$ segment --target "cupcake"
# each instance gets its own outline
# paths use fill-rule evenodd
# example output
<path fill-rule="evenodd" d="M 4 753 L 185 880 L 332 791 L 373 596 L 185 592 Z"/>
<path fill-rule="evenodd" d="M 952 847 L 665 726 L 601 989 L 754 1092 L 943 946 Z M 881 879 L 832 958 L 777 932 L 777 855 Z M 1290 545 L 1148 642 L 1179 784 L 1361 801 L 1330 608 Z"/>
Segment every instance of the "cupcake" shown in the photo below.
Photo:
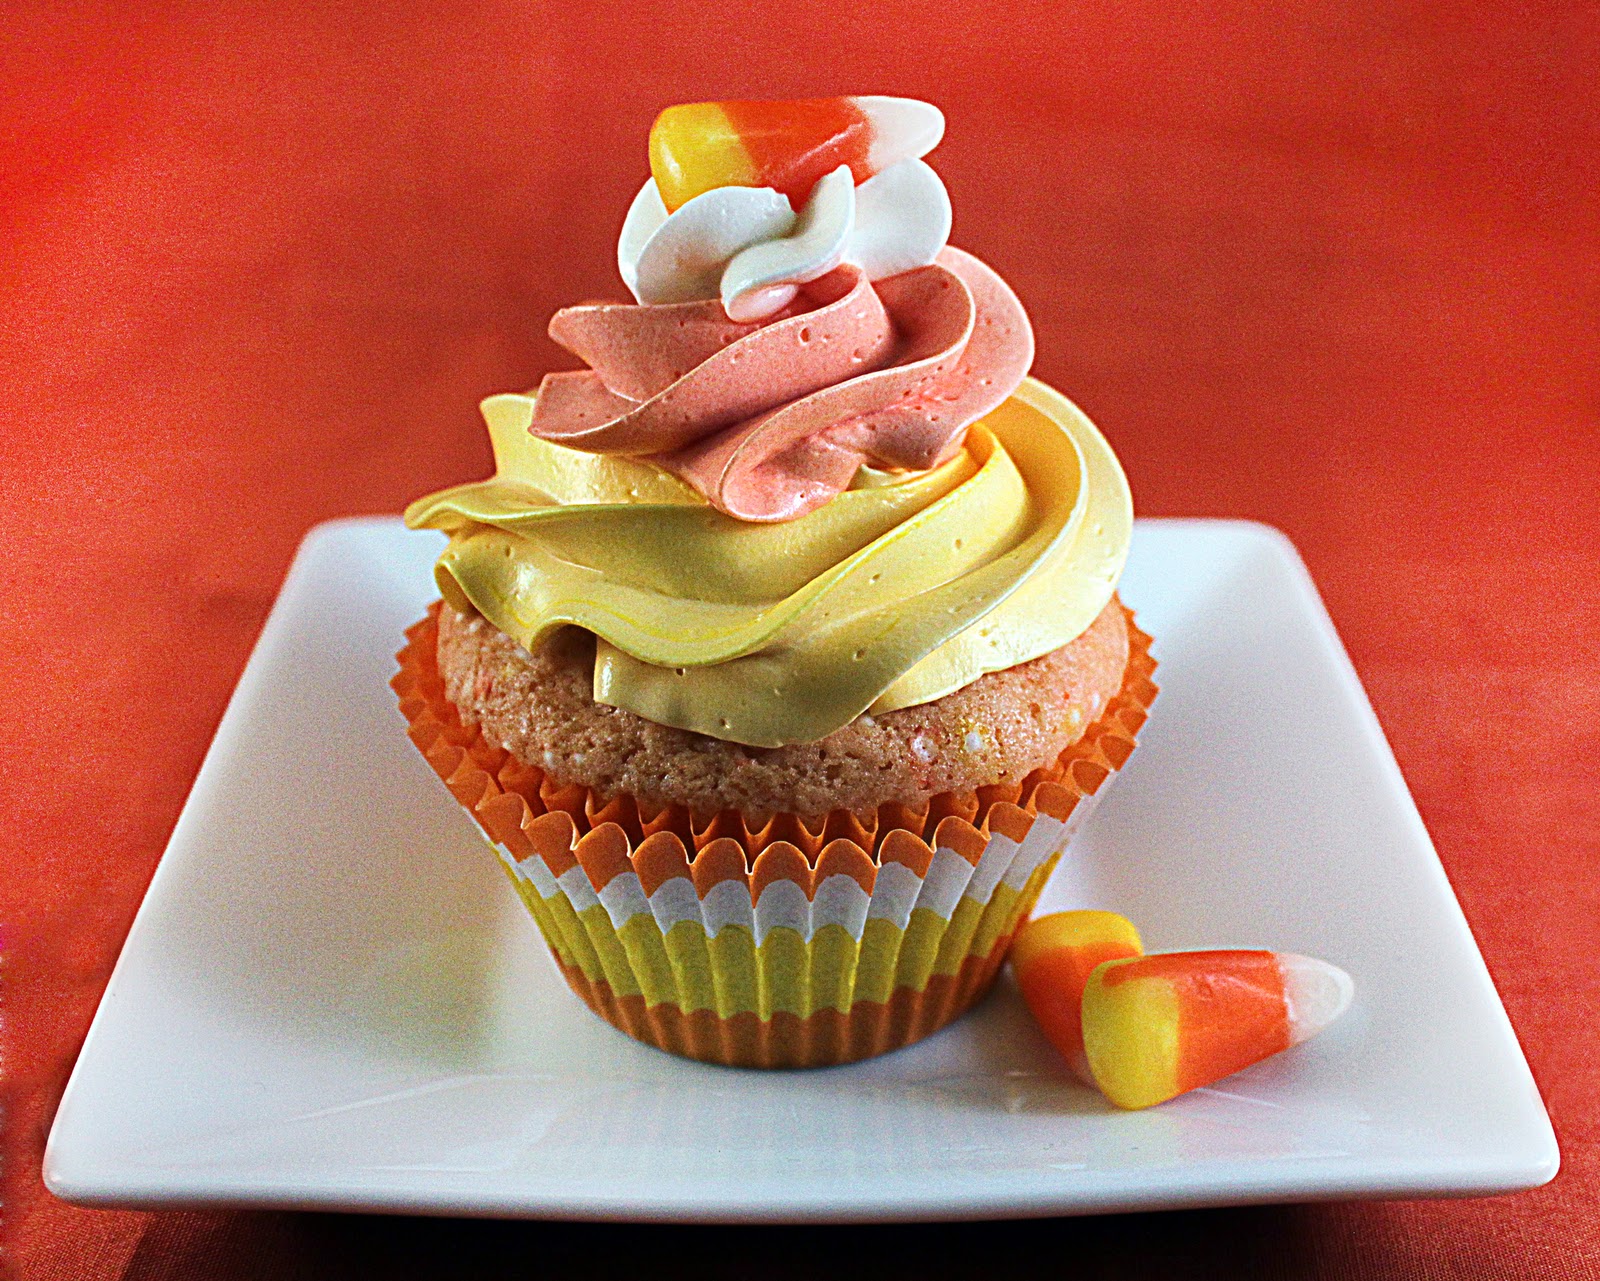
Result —
<path fill-rule="evenodd" d="M 1027 376 L 1035 348 L 1028 318 L 1010 288 L 980 260 L 948 245 L 950 201 L 925 156 L 944 130 L 938 110 L 907 99 L 860 98 L 669 107 L 651 130 L 651 171 L 620 232 L 618 266 L 635 301 L 567 307 L 550 320 L 550 334 L 588 366 L 483 402 L 497 472 L 413 503 L 406 522 L 449 535 L 435 574 L 442 600 L 409 633 L 394 683 L 413 741 L 481 826 L 574 992 L 615 1027 L 662 1049 L 722 1064 L 775 1067 L 838 1064 L 897 1048 L 937 1030 L 981 998 L 1076 826 L 1128 755 L 1155 693 L 1148 640 L 1115 595 L 1133 523 L 1128 485 L 1105 439 L 1066 398 Z"/>

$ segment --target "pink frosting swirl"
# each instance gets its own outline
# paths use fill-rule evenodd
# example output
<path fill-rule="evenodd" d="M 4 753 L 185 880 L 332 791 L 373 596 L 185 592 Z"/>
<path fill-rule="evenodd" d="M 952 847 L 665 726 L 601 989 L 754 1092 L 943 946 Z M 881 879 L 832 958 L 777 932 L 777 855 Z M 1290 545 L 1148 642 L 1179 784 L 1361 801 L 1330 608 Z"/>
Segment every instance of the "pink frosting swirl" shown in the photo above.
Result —
<path fill-rule="evenodd" d="M 873 282 L 848 263 L 803 287 L 793 304 L 764 322 L 731 322 L 718 300 L 647 306 L 600 303 L 563 309 L 550 321 L 549 335 L 591 366 L 587 370 L 546 375 L 540 386 L 530 431 L 541 438 L 586 451 L 646 457 L 686 481 L 722 512 L 747 521 L 787 521 L 815 509 L 848 487 L 861 464 L 914 471 L 936 466 L 957 452 L 967 426 L 1003 403 L 1026 375 L 1035 353 L 1031 326 L 1016 296 L 997 274 L 971 255 L 947 246 L 933 264 Z"/>

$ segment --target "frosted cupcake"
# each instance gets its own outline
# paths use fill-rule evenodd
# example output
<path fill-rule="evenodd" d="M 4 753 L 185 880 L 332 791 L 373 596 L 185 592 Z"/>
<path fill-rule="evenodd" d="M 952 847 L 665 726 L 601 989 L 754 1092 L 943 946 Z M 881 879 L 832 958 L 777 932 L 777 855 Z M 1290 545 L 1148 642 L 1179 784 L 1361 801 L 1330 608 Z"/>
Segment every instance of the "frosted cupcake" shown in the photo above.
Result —
<path fill-rule="evenodd" d="M 1147 641 L 1114 595 L 1131 534 L 1131 497 L 1114 455 L 1091 423 L 1061 395 L 1028 377 L 1033 332 L 1015 295 L 990 268 L 947 244 L 951 212 L 942 182 L 922 159 L 944 127 L 934 107 L 902 99 L 859 99 L 694 105 L 665 111 L 651 133 L 652 171 L 621 231 L 618 266 L 636 301 L 561 310 L 549 331 L 589 368 L 546 376 L 535 394 L 492 396 L 483 406 L 496 456 L 496 476 L 417 501 L 406 520 L 450 535 L 435 571 L 443 602 L 411 632 L 395 684 L 415 742 L 482 825 L 575 992 L 618 1028 L 664 1049 L 730 1065 L 788 1066 L 839 1063 L 902 1046 L 942 1026 L 982 996 L 1077 823 L 1129 752 L 1155 691 Z"/>

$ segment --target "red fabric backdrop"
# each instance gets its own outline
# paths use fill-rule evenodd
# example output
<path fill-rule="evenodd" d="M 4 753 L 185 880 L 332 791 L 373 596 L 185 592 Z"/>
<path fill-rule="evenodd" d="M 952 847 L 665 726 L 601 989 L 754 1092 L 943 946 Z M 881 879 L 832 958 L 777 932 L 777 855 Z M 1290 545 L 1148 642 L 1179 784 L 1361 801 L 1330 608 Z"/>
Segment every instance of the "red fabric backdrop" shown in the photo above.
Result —
<path fill-rule="evenodd" d="M 1600 823 L 1592 774 L 1600 749 L 1600 598 L 1594 584 L 1600 523 L 1599 11 L 1593 5 L 1280 4 L 886 2 L 843 7 L 789 0 L 701 5 L 525 2 L 454 6 L 12 7 L 0 29 L 0 414 L 5 535 L 3 795 L 8 1254 L 35 1278 L 418 1275 L 511 1258 L 557 1270 L 603 1251 L 622 1268 L 700 1259 L 707 1275 L 747 1275 L 754 1250 L 804 1276 L 840 1246 L 941 1276 L 992 1263 L 1136 1276 L 1595 1277 L 1600 1256 L 1600 1157 L 1596 1153 Z M 561 357 L 542 330 L 557 305 L 619 292 L 611 259 L 619 219 L 643 172 L 650 118 L 672 100 L 856 92 L 916 94 L 943 105 L 952 127 L 935 158 L 956 202 L 956 240 L 1000 268 L 1030 307 L 1039 333 L 1038 373 L 1080 400 L 1121 451 L 1143 513 L 1249 516 L 1280 524 L 1303 549 L 1387 728 L 1552 1108 L 1567 1167 L 1549 1188 L 1493 1201 L 1282 1208 L 1023 1225 L 787 1233 L 505 1225 L 262 1214 L 147 1215 L 79 1211 L 43 1194 L 36 1171 L 51 1112 L 133 912 L 300 534 L 328 516 L 398 510 L 412 495 L 486 470 L 477 399 L 530 384 Z"/>

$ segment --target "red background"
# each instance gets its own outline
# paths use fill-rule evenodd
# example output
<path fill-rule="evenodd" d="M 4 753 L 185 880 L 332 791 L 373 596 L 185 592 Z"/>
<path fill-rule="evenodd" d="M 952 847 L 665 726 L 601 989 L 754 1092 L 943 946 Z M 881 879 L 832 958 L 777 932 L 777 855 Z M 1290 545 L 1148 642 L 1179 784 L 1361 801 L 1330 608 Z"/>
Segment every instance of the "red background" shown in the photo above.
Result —
<path fill-rule="evenodd" d="M 1600 93 L 1600 10 L 1588 5 L 982 3 L 652 5 L 534 1 L 512 5 L 303 8 L 9 8 L 0 36 L 0 402 L 6 571 L 0 697 L 14 726 L 3 742 L 7 1250 L 20 1273 L 41 1278 L 502 1274 L 610 1259 L 622 1270 L 693 1260 L 705 1276 L 749 1276 L 754 1253 L 778 1257 L 774 1275 L 812 1275 L 841 1249 L 934 1276 L 1041 1266 L 1080 1276 L 1593 1277 L 1600 1266 L 1600 1155 L 1596 1154 L 1600 823 L 1593 772 L 1600 755 L 1600 598 L 1593 584 L 1600 524 Z M 559 304 L 618 293 L 612 249 L 655 111 L 674 100 L 861 92 L 909 93 L 941 104 L 951 131 L 934 158 L 955 199 L 956 242 L 994 263 L 1028 304 L 1040 336 L 1037 372 L 1081 401 L 1121 451 L 1143 513 L 1251 516 L 1282 526 L 1303 549 L 1377 707 L 1528 1052 L 1562 1140 L 1566 1169 L 1549 1188 L 1499 1200 L 1274 1208 L 1018 1225 L 776 1232 L 464 1223 L 279 1214 L 108 1214 L 63 1206 L 40 1190 L 37 1162 L 54 1103 L 134 910 L 300 534 L 336 514 L 396 511 L 413 495 L 487 470 L 475 401 L 566 362 L 542 333 Z"/>

